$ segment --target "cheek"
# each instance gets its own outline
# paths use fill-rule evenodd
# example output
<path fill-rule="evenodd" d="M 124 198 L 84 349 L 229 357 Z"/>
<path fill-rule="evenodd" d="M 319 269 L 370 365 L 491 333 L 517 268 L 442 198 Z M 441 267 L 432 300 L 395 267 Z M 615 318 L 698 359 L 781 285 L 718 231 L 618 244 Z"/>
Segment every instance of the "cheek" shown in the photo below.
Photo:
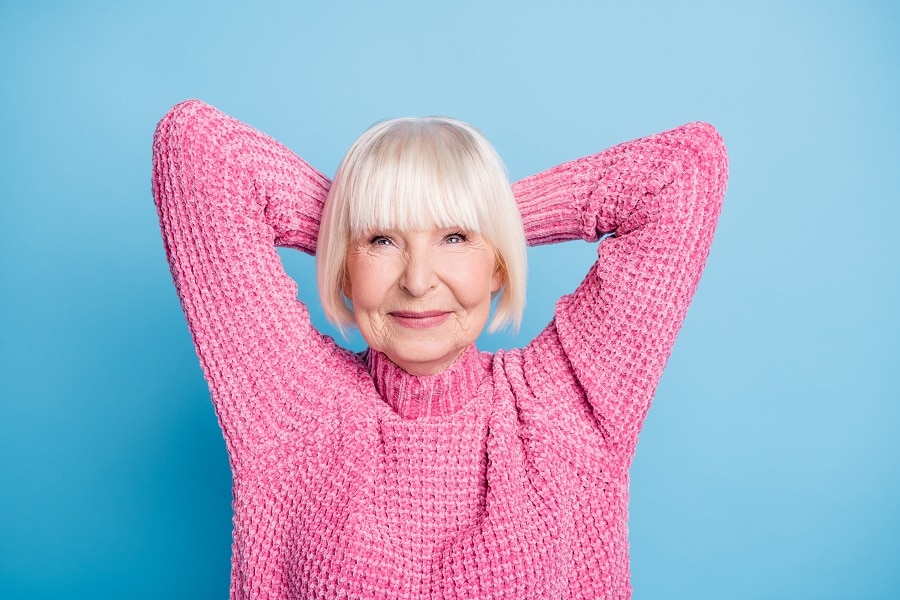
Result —
<path fill-rule="evenodd" d="M 498 290 L 502 282 L 502 278 L 491 261 L 482 259 L 469 261 L 465 264 L 458 265 L 454 270 L 454 287 L 458 301 L 462 304 L 473 307 L 490 302 L 492 293 Z"/>
<path fill-rule="evenodd" d="M 352 257 L 348 259 L 347 278 L 344 287 L 345 293 L 352 303 L 355 312 L 359 311 L 368 312 L 378 308 L 385 300 L 389 292 L 389 269 L 383 260 L 374 259 L 368 256 L 362 257 Z"/>

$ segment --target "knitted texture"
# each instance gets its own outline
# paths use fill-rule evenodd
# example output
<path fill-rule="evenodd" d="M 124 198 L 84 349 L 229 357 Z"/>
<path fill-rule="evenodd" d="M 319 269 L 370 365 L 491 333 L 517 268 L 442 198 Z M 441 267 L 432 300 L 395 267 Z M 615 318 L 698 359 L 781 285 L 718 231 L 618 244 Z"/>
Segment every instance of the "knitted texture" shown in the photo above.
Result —
<path fill-rule="evenodd" d="M 628 473 L 640 427 L 706 261 L 725 188 L 728 164 L 722 140 L 711 126 L 699 122 L 624 144 L 525 179 L 513 185 L 531 245 L 612 235 L 599 246 L 598 260 L 576 291 L 558 302 L 554 319 L 526 348 L 489 354 L 470 348 L 449 369 L 427 378 L 408 375 L 379 352 L 350 353 L 314 328 L 274 248 L 280 244 L 313 253 L 329 180 L 274 140 L 200 102 L 191 100 L 174 107 L 158 125 L 154 142 L 153 190 L 171 270 L 224 434 L 233 471 L 234 519 L 231 598 L 516 598 L 628 598 L 630 594 L 627 529 Z"/>

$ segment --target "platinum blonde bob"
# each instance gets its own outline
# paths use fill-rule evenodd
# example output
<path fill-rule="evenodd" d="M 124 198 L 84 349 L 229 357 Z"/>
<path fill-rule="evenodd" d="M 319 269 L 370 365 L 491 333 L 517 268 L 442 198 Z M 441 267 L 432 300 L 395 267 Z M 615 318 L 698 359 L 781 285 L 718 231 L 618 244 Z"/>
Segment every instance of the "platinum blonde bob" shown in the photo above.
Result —
<path fill-rule="evenodd" d="M 342 291 L 347 277 L 347 252 L 353 240 L 380 230 L 421 230 L 456 227 L 483 235 L 494 248 L 503 280 L 489 332 L 510 324 L 516 329 L 520 324 L 525 303 L 526 275 L 526 245 L 523 225 L 503 163 L 490 143 L 471 125 L 449 118 L 428 117 L 391 119 L 374 125 L 353 144 L 339 166 L 326 200 L 317 242 L 316 263 L 318 289 L 325 314 L 340 329 L 355 322 L 351 304 Z"/>

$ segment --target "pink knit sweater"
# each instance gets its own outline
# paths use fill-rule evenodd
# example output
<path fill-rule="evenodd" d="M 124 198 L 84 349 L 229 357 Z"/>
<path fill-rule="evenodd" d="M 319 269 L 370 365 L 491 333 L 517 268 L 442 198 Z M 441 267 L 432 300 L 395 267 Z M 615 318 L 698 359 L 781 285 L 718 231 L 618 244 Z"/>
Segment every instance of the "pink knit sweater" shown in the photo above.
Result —
<path fill-rule="evenodd" d="M 576 292 L 559 300 L 553 322 L 524 349 L 487 354 L 471 348 L 448 370 L 430 377 L 411 377 L 376 351 L 353 354 L 313 328 L 293 282 L 284 272 L 275 247 L 286 246 L 313 253 L 329 180 L 274 140 L 200 102 L 188 100 L 172 109 L 158 125 L 154 142 L 153 189 L 171 269 L 225 437 L 233 471 L 234 513 L 231 598 L 542 598 L 628 598 L 630 594 L 627 527 L 628 472 L 642 422 L 700 276 L 712 240 L 727 177 L 727 159 L 721 139 L 712 127 L 701 122 L 624 144 L 519 181 L 514 188 L 531 245 L 612 234 L 600 247 L 598 260 Z"/>

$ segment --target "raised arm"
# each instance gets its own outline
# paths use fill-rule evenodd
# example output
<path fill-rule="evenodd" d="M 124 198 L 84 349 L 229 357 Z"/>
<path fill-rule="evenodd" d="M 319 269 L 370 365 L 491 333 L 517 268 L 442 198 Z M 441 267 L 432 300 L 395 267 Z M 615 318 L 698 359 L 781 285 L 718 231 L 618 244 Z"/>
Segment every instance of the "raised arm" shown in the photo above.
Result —
<path fill-rule="evenodd" d="M 640 428 L 702 272 L 714 234 L 727 180 L 727 157 L 722 139 L 711 125 L 694 122 L 671 131 L 621 144 L 598 154 L 572 161 L 516 183 L 513 188 L 524 219 L 527 239 L 533 245 L 576 239 L 595 241 L 608 234 L 599 247 L 598 259 L 578 289 L 558 302 L 554 322 L 526 351 L 543 352 L 547 345 L 559 345 L 569 364 L 559 368 L 572 369 L 608 441 L 630 456 Z"/>
<path fill-rule="evenodd" d="M 329 342 L 311 326 L 306 308 L 297 300 L 295 283 L 284 273 L 275 245 L 291 246 L 313 254 L 321 211 L 330 181 L 275 140 L 199 101 L 187 101 L 172 108 L 159 123 L 154 137 L 152 186 L 170 268 L 229 448 L 239 451 L 275 437 L 275 429 L 287 427 L 296 404 L 304 399 L 304 367 L 316 363 L 315 355 L 326 353 Z"/>

